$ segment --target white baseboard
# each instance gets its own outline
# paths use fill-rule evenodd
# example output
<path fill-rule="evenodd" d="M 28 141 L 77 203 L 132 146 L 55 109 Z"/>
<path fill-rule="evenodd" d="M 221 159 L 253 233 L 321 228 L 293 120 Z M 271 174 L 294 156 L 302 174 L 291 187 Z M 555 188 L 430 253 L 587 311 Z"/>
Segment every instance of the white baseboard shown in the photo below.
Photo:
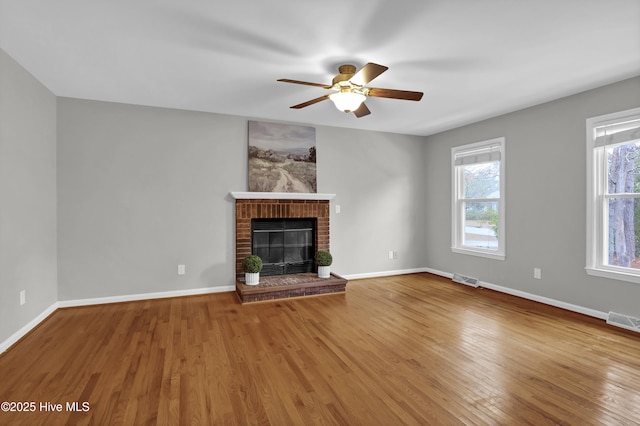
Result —
<path fill-rule="evenodd" d="M 58 302 L 59 307 L 63 308 L 102 304 L 115 303 L 134 301 L 165 298 L 178 297 L 216 293 L 235 291 L 235 286 L 220 286 L 218 287 L 212 287 L 172 291 L 148 293 L 105 297 L 84 299 L 79 299 L 63 301 Z"/>
<path fill-rule="evenodd" d="M 480 281 L 478 286 L 485 288 L 511 295 L 556 307 L 593 317 L 606 320 L 608 316 L 608 313 L 603 312 L 553 299 L 538 295 L 502 286 L 482 281 Z M 430 273 L 448 278 L 452 278 L 453 274 L 429 268 L 425 268 L 425 271 Z"/>
<path fill-rule="evenodd" d="M 0 354 L 4 352 L 39 324 L 56 310 L 60 308 L 75 307 L 91 305 L 114 303 L 154 299 L 177 297 L 197 295 L 235 291 L 235 286 L 221 286 L 217 287 L 213 287 L 184 290 L 161 292 L 128 295 L 61 301 L 56 302 L 19 330 L 3 342 L 0 342 Z"/>
<path fill-rule="evenodd" d="M 425 272 L 426 272 L 441 276 L 451 279 L 452 279 L 454 274 L 445 272 L 430 268 L 425 268 Z"/>
<path fill-rule="evenodd" d="M 601 319 L 606 319 L 608 315 L 607 313 L 557 300 L 509 288 L 489 283 L 481 282 L 480 285 L 485 288 L 516 296 L 556 307 L 593 317 Z"/>
<path fill-rule="evenodd" d="M 55 302 L 36 317 L 8 338 L 2 342 L 0 342 L 0 355 L 4 352 L 29 332 L 50 315 L 56 310 L 58 309 L 58 302 Z"/>
<path fill-rule="evenodd" d="M 352 280 L 368 278 L 373 278 L 389 276 L 398 275 L 410 274 L 414 273 L 429 272 L 427 268 L 417 268 L 413 269 L 397 270 L 357 274 L 339 275 L 348 280 Z"/>

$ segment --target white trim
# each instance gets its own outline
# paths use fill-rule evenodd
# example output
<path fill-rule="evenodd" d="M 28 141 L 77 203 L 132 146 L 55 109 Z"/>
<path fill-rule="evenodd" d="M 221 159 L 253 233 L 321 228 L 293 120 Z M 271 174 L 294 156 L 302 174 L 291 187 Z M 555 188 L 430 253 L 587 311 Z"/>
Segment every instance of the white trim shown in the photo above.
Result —
<path fill-rule="evenodd" d="M 173 291 L 128 295 L 85 299 L 80 299 L 56 302 L 4 341 L 0 343 L 0 354 L 8 349 L 59 308 L 75 307 L 93 305 L 124 302 L 165 298 L 178 297 L 235 291 L 235 286 L 223 286 L 193 289 Z"/>
<path fill-rule="evenodd" d="M 101 304 L 116 303 L 134 301 L 156 299 L 178 297 L 216 293 L 235 291 L 235 286 L 220 286 L 218 287 L 213 287 L 192 289 L 149 293 L 114 296 L 84 299 L 79 299 L 63 301 L 58 302 L 60 308 L 84 306 Z"/>
<path fill-rule="evenodd" d="M 603 269 L 597 268 L 585 267 L 585 271 L 586 271 L 588 275 L 595 276 L 612 279 L 636 283 L 640 283 L 640 275 L 627 273 L 622 271 L 610 270 L 602 268 Z"/>
<path fill-rule="evenodd" d="M 506 255 L 488 251 L 480 250 L 481 249 L 474 250 L 467 248 L 455 247 L 451 247 L 452 252 L 463 254 L 472 255 L 482 257 L 499 260 L 506 260 Z"/>
<path fill-rule="evenodd" d="M 50 306 L 37 316 L 28 323 L 13 334 L 8 338 L 2 342 L 0 342 L 0 355 L 8 349 L 23 337 L 54 312 L 59 308 L 58 301 Z"/>
<path fill-rule="evenodd" d="M 447 278 L 452 279 L 454 275 L 453 273 L 450 273 L 431 268 L 424 268 L 426 273 L 427 272 L 436 275 L 438 275 Z"/>
<path fill-rule="evenodd" d="M 339 275 L 348 280 L 353 280 L 369 278 L 374 278 L 390 276 L 399 275 L 411 274 L 416 273 L 429 272 L 427 268 L 416 268 L 412 269 L 384 271 L 368 273 L 355 274 Z"/>
<path fill-rule="evenodd" d="M 608 316 L 608 313 L 580 306 L 534 294 L 506 287 L 482 281 L 479 281 L 479 286 L 485 288 L 507 294 L 519 297 L 570 311 L 575 312 L 600 319 L 606 320 Z M 452 279 L 453 274 L 430 268 L 424 268 L 426 272 Z"/>
<path fill-rule="evenodd" d="M 480 282 L 481 287 L 512 295 L 537 302 L 552 306 L 604 320 L 608 317 L 608 313 L 592 309 L 545 297 L 493 284 L 484 282 Z"/>
<path fill-rule="evenodd" d="M 336 194 L 308 193 L 291 193 L 269 192 L 237 192 L 233 191 L 229 194 L 236 199 L 276 199 L 289 200 L 287 199 L 296 200 L 330 200 L 334 198 Z"/>

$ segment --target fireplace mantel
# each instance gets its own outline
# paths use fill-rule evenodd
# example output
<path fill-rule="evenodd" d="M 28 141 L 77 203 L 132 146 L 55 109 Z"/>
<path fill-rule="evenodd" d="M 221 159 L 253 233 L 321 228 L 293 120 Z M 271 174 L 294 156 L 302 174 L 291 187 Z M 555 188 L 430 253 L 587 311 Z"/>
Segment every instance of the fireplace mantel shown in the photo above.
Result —
<path fill-rule="evenodd" d="M 307 193 L 293 193 L 271 192 L 232 192 L 229 194 L 236 199 L 266 199 L 275 200 L 273 199 L 282 200 L 332 200 L 335 196 L 335 194 Z"/>

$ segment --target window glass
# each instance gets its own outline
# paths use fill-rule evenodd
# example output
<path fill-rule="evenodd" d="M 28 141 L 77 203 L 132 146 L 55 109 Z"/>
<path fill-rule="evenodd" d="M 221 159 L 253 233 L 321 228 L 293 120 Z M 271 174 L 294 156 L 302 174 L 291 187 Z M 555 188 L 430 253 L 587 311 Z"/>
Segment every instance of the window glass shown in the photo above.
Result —
<path fill-rule="evenodd" d="M 468 166 L 463 166 L 464 186 L 464 198 L 500 198 L 500 161 L 494 161 L 494 162 L 479 164 Z"/>
<path fill-rule="evenodd" d="M 498 202 L 472 202 L 465 204 L 464 232 L 463 245 L 491 250 L 498 250 Z"/>
<path fill-rule="evenodd" d="M 629 143 L 607 148 L 607 182 L 606 191 L 607 227 L 605 235 L 606 242 L 605 251 L 605 264 L 628 268 L 640 269 L 638 243 L 640 239 L 640 203 L 636 197 L 640 197 L 640 143 Z M 623 193 L 625 197 L 615 196 Z"/>

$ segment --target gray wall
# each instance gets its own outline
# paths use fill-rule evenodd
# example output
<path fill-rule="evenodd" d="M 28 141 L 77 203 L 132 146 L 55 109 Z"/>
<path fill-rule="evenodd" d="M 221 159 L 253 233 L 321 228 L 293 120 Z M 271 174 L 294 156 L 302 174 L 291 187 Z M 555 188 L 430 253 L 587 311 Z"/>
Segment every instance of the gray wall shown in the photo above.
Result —
<path fill-rule="evenodd" d="M 425 227 L 424 217 L 426 209 L 424 188 L 425 172 L 423 161 L 424 137 L 324 127 L 317 129 L 318 142 L 319 182 L 319 192 L 336 193 L 332 205 L 331 228 L 331 250 L 334 255 L 334 263 L 331 269 L 341 274 L 362 274 L 420 268 L 424 267 Z M 388 258 L 388 251 L 398 251 L 398 258 L 392 261 Z M 340 205 L 341 213 L 335 214 L 335 205 Z"/>
<path fill-rule="evenodd" d="M 612 311 L 640 317 L 640 285 L 632 283 L 589 276 L 585 273 L 586 233 L 586 118 L 640 106 L 640 78 L 635 78 L 548 103 L 428 137 L 425 154 L 427 204 L 429 208 L 426 216 L 427 240 L 425 259 L 427 266 L 445 272 L 461 272 L 494 284 L 605 312 Z M 451 190 L 450 151 L 451 147 L 493 138 L 506 136 L 506 261 L 499 261 L 451 253 Z M 542 280 L 533 280 L 533 267 L 542 268 Z"/>
<path fill-rule="evenodd" d="M 58 103 L 59 300 L 65 300 L 234 285 L 234 201 L 228 195 L 229 191 L 247 191 L 247 119 L 239 117 L 63 98 Z M 420 254 L 424 247 L 423 138 L 402 135 L 317 127 L 318 171 L 318 192 L 337 194 L 332 205 L 341 204 L 342 214 L 332 213 L 332 251 L 335 257 L 333 270 L 344 275 L 421 267 L 423 260 Z M 176 268 L 179 263 L 186 264 L 186 276 L 177 276 Z M 399 259 L 388 260 L 388 250 L 399 251 Z"/>
<path fill-rule="evenodd" d="M 54 95 L 4 52 L 0 49 L 0 342 L 5 340 L 48 308 L 57 301 L 56 194 L 56 100 Z M 23 289 L 26 293 L 26 305 L 19 306 L 19 293 Z"/>
<path fill-rule="evenodd" d="M 244 189 L 246 170 L 246 120 L 236 117 L 109 103 L 58 98 L 58 120 L 59 286 L 59 300 L 66 300 L 180 290 L 227 285 L 233 284 L 235 254 L 233 242 L 233 203 L 226 198 L 231 189 Z M 186 276 L 177 276 L 177 264 L 186 264 Z"/>

